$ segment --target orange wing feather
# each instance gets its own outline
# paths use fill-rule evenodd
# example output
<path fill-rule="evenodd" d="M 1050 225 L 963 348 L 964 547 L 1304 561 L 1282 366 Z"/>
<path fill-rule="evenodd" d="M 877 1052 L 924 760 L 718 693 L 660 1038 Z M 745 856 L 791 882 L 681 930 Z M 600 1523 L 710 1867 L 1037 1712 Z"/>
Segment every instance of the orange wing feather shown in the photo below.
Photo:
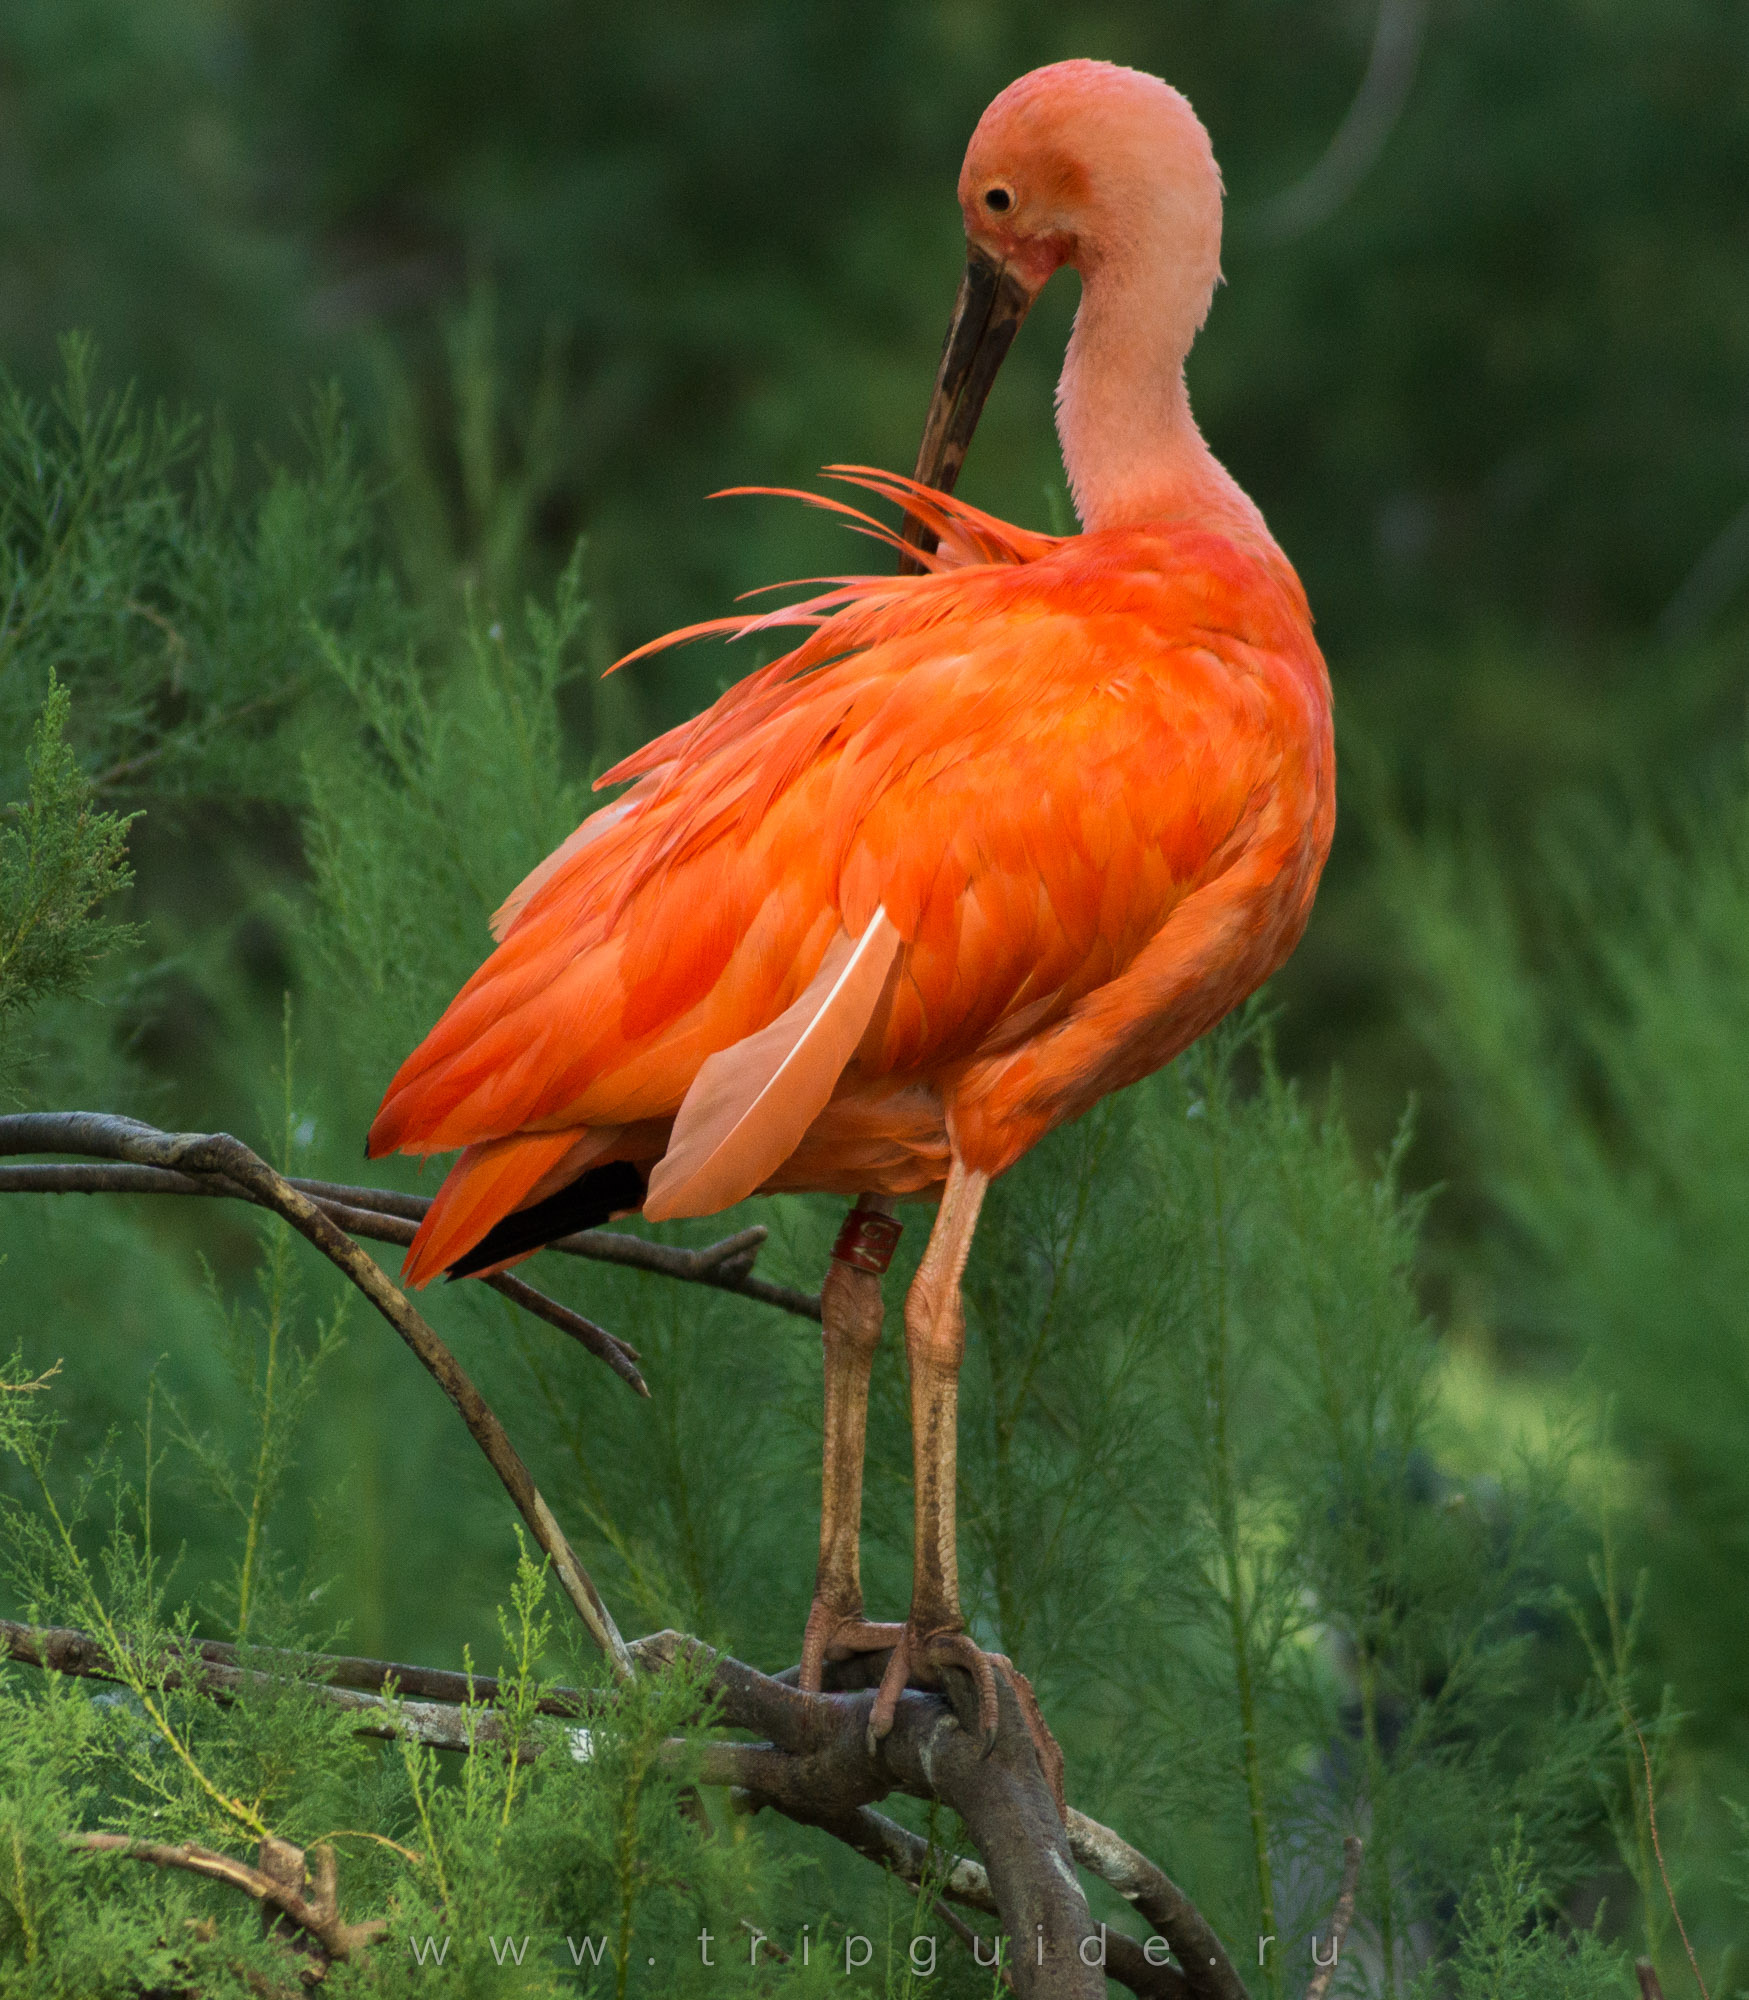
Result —
<path fill-rule="evenodd" d="M 636 1128 L 617 1155 L 651 1164 L 706 1063 L 745 1044 L 737 1105 L 763 1104 L 729 1176 L 667 1174 L 663 1213 L 700 1212 L 742 1193 L 750 1160 L 768 1184 L 913 1191 L 940 1181 L 951 1139 L 970 1166 L 999 1172 L 1053 1125 L 1176 1053 L 1279 965 L 1302 928 L 1334 825 L 1328 684 L 1296 578 L 1272 543 L 1182 524 L 1056 539 L 1030 535 L 886 475 L 848 475 L 930 514 L 951 553 L 922 576 L 841 579 L 788 611 L 690 629 L 745 632 L 787 621 L 809 627 L 800 645 L 610 772 L 602 782 L 639 781 L 532 873 L 494 920 L 502 941 L 391 1084 L 371 1133 L 371 1152 L 470 1149 L 410 1256 L 410 1278 L 454 1260 L 600 1127 Z M 896 936 L 892 967 L 850 1054 L 825 1036 L 787 1084 L 772 1026 L 803 998 L 837 940 L 862 938 L 883 908 Z"/>

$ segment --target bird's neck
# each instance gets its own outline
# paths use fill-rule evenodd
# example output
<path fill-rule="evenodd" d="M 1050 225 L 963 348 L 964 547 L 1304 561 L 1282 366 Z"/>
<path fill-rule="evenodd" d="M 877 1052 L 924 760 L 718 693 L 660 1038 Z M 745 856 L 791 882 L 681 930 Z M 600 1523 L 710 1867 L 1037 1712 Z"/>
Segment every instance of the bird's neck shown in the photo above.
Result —
<path fill-rule="evenodd" d="M 1098 264 L 1083 273 L 1083 294 L 1057 391 L 1057 424 L 1064 463 L 1078 515 L 1088 531 L 1191 516 L 1247 533 L 1267 532 L 1254 504 L 1210 452 L 1192 416 L 1184 378 L 1184 361 L 1208 300 L 1179 295 L 1136 274 Z"/>

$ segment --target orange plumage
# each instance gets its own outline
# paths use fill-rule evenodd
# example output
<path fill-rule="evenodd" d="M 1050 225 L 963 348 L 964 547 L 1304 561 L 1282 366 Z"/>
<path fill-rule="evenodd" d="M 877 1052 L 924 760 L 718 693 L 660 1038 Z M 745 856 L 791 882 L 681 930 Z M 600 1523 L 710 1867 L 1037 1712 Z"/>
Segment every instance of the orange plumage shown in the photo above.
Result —
<path fill-rule="evenodd" d="M 1274 971 L 1300 936 L 1334 826 L 1329 686 L 1297 579 L 1274 545 L 1245 522 L 1163 522 L 1058 540 L 1024 533 L 892 476 L 858 475 L 935 517 L 960 557 L 920 576 L 852 578 L 789 612 L 715 627 L 819 621 L 801 645 L 600 781 L 638 780 L 509 901 L 498 947 L 393 1080 L 370 1134 L 371 1152 L 463 1149 L 408 1256 L 406 1278 L 419 1284 L 468 1251 L 497 1220 L 589 1165 L 619 1158 L 654 1167 L 706 1059 L 768 1030 L 807 990 L 836 939 L 859 940 L 884 910 L 896 943 L 842 1068 L 782 1157 L 750 1157 L 737 1179 L 662 1205 L 662 1214 L 704 1213 L 763 1188 L 913 1194 L 940 1185 L 952 1142 L 969 1167 L 996 1175 L 1053 1127 L 1170 1059 Z"/>

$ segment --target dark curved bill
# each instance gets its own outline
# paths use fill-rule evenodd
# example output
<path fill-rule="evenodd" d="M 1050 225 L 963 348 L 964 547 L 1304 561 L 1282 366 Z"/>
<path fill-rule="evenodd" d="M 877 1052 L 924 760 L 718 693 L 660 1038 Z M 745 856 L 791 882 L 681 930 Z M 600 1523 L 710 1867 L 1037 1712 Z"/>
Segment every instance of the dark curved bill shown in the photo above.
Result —
<path fill-rule="evenodd" d="M 916 481 L 948 493 L 953 489 L 991 386 L 1034 297 L 1013 274 L 975 245 L 970 251 L 946 339 L 916 465 Z M 906 547 L 900 561 L 900 573 L 917 573 L 924 567 L 911 551 L 933 552 L 938 537 L 913 517 L 907 517 L 901 534 Z"/>

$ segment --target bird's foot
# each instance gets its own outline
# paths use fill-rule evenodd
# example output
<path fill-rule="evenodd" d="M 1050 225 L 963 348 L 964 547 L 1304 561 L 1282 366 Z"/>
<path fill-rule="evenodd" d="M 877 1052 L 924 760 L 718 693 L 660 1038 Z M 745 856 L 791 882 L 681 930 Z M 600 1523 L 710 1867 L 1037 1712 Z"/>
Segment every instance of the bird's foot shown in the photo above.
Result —
<path fill-rule="evenodd" d="M 894 1725 L 900 1695 L 907 1686 L 945 1692 L 965 1727 L 965 1720 L 945 1674 L 955 1669 L 969 1676 L 977 1702 L 977 1726 L 984 1756 L 994 1747 L 1000 1721 L 996 1674 L 998 1668 L 1010 1684 L 1060 1815 L 1066 1813 L 1062 1752 L 1045 1721 L 1029 1680 L 1003 1655 L 985 1652 L 960 1628 L 943 1628 L 921 1634 L 909 1623 L 901 1631 L 884 1672 L 868 1724 L 868 1744 L 871 1756 Z"/>
<path fill-rule="evenodd" d="M 799 1686 L 804 1692 L 818 1693 L 822 1691 L 824 1665 L 828 1661 L 841 1661 L 859 1654 L 887 1652 L 901 1643 L 905 1628 L 900 1624 L 870 1622 L 863 1617 L 861 1603 L 842 1606 L 816 1593 L 806 1625 L 799 1669 Z"/>

